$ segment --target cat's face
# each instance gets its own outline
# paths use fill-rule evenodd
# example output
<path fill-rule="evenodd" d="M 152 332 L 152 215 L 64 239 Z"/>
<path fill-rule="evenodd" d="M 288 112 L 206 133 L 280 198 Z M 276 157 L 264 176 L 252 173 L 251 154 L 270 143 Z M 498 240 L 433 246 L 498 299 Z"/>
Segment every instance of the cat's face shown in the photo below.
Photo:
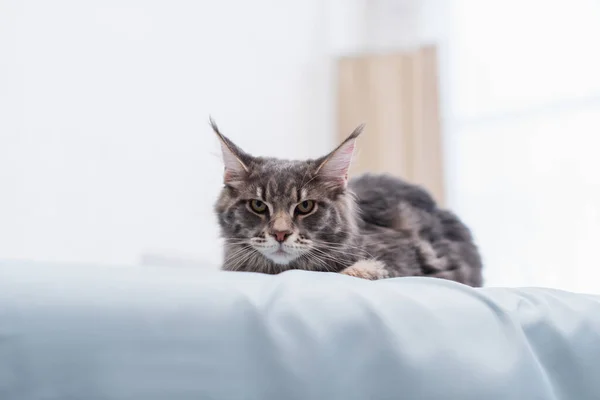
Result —
<path fill-rule="evenodd" d="M 335 258 L 340 247 L 356 229 L 353 202 L 346 190 L 348 171 L 356 138 L 360 132 L 359 128 L 331 154 L 316 160 L 293 161 L 254 157 L 242 151 L 218 131 L 217 126 L 212 124 L 221 141 L 225 166 L 224 187 L 215 208 L 226 245 L 239 254 L 226 254 L 225 269 L 244 269 L 243 264 L 248 262 L 273 264 L 298 268 L 307 263 L 313 265 L 313 269 L 320 269 L 315 264 L 325 264 L 326 260 Z"/>

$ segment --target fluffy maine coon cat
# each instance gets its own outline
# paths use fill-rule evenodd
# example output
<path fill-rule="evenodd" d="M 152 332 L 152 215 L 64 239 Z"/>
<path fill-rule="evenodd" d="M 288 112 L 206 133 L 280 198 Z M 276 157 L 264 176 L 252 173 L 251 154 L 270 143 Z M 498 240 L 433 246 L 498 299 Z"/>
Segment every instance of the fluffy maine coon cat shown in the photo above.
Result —
<path fill-rule="evenodd" d="M 274 274 L 291 269 L 336 272 L 367 279 L 376 279 L 405 276 L 423 276 L 444 278 L 474 286 L 482 285 L 481 259 L 468 228 L 453 213 L 438 208 L 429 194 L 421 188 L 388 175 L 365 175 L 349 180 L 347 175 L 357 138 L 363 129 L 361 125 L 347 139 L 328 155 L 315 160 L 293 161 L 250 156 L 221 134 L 215 123 L 211 120 L 212 128 L 220 139 L 224 162 L 224 186 L 215 207 L 225 244 L 223 270 L 250 271 Z"/>

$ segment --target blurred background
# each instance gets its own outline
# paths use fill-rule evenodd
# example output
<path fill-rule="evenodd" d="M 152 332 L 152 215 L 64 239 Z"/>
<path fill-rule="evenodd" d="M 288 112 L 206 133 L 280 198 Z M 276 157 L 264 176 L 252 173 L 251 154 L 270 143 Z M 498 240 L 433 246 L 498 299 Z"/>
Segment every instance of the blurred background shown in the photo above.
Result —
<path fill-rule="evenodd" d="M 176 1 L 141 0 L 0 0 L 0 260 L 122 265 L 158 263 L 216 268 L 222 255 L 212 207 L 221 185 L 222 169 L 217 142 L 206 121 L 211 113 L 224 133 L 249 152 L 292 159 L 322 156 L 358 123 L 368 122 L 353 171 L 387 171 L 428 187 L 440 203 L 456 211 L 472 229 L 483 254 L 487 286 L 541 286 L 600 293 L 600 263 L 596 255 L 600 233 L 600 0 L 264 0 Z"/>

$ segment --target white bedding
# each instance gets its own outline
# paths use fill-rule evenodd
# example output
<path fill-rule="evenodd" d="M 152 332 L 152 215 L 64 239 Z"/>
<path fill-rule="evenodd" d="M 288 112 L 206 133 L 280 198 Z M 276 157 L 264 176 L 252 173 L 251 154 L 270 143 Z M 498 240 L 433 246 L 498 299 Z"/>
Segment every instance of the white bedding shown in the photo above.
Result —
<path fill-rule="evenodd" d="M 72 266 L 29 265 L 0 262 L 0 400 L 79 399 L 83 400 L 292 399 L 374 399 L 573 400 L 600 399 L 600 298 L 545 289 L 474 289 L 442 280 L 410 278 L 371 282 L 340 275 L 296 271 L 274 276 L 153 267 L 111 268 Z"/>

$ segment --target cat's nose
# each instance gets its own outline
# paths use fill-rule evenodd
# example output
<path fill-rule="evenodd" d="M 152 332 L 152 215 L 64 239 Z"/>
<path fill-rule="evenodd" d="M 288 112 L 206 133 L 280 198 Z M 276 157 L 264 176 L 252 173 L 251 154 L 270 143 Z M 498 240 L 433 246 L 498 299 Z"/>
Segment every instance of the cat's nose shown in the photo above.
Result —
<path fill-rule="evenodd" d="M 277 242 L 281 243 L 285 241 L 292 233 L 292 231 L 284 231 L 274 230 L 270 232 Z"/>

